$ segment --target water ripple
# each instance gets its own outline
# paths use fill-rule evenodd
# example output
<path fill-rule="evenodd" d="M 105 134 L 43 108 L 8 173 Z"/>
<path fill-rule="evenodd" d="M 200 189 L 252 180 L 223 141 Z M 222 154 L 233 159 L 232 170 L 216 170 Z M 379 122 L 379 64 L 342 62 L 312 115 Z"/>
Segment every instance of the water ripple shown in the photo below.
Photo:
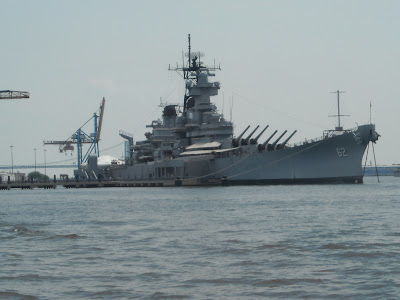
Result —
<path fill-rule="evenodd" d="M 21 294 L 14 292 L 7 292 L 9 291 L 1 292 L 0 290 L 0 298 L 3 299 L 23 300 L 33 300 L 40 299 L 36 297 L 31 295 L 27 295 Z"/>
<path fill-rule="evenodd" d="M 253 283 L 254 286 L 271 287 L 275 287 L 291 285 L 308 284 L 319 284 L 323 283 L 323 280 L 318 278 L 283 278 L 279 279 L 275 279 L 263 280 L 257 281 Z"/>
<path fill-rule="evenodd" d="M 186 299 L 191 298 L 190 296 L 182 294 L 169 294 L 161 292 L 156 292 L 152 294 L 151 295 L 139 298 L 140 299 L 158 300 L 165 299 Z"/>
<path fill-rule="evenodd" d="M 117 189 L 79 190 L 59 189 L 52 191 L 11 191 L 12 199 L 2 199 L 0 218 L 0 299 L 255 299 L 397 299 L 400 286 L 398 263 L 400 256 L 400 219 L 397 214 L 400 209 L 400 182 L 392 180 L 390 184 L 339 185 L 273 186 L 214 188 Z"/>

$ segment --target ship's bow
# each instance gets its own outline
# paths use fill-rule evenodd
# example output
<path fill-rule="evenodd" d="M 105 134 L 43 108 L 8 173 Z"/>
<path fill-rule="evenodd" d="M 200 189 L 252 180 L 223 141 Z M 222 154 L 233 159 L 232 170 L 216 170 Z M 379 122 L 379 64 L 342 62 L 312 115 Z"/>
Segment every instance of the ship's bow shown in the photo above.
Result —
<path fill-rule="evenodd" d="M 354 132 L 356 140 L 357 139 L 359 139 L 359 141 L 367 145 L 370 141 L 376 143 L 376 142 L 380 136 L 376 131 L 375 128 L 375 124 L 365 124 L 367 125 L 362 125 L 358 127 L 356 131 Z"/>

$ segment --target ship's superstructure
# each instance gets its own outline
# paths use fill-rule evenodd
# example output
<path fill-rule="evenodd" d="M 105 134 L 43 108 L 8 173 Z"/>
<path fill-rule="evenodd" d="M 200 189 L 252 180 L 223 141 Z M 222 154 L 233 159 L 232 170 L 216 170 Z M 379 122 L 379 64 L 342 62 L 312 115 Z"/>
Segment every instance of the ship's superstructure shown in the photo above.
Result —
<path fill-rule="evenodd" d="M 267 131 L 268 125 L 258 132 L 259 126 L 249 132 L 249 125 L 238 137 L 233 137 L 233 123 L 224 119 L 210 99 L 218 94 L 220 83 L 212 80 L 218 67 L 206 67 L 201 61 L 201 53 L 191 51 L 190 35 L 189 34 L 188 61 L 187 65 L 172 70 L 183 72 L 186 90 L 182 105 L 163 105 L 162 120 L 154 120 L 147 126 L 152 131 L 145 133 L 145 140 L 134 143 L 131 135 L 124 133 L 120 135 L 129 141 L 129 154 L 124 165 L 97 166 L 97 157 L 91 157 L 86 165 L 75 171 L 75 175 L 80 179 L 100 178 L 119 179 L 146 182 L 174 183 L 182 185 L 233 184 L 251 184 L 341 182 L 358 183 L 362 182 L 362 173 L 361 162 L 366 146 L 370 142 L 376 142 L 379 136 L 375 131 L 375 125 L 371 124 L 363 125 L 351 130 L 344 130 L 339 126 L 333 130 L 326 130 L 321 139 L 305 142 L 300 145 L 289 145 L 288 143 L 296 131 L 286 135 L 286 130 L 281 133 Z M 265 134 L 267 138 L 261 141 L 261 136 Z"/>

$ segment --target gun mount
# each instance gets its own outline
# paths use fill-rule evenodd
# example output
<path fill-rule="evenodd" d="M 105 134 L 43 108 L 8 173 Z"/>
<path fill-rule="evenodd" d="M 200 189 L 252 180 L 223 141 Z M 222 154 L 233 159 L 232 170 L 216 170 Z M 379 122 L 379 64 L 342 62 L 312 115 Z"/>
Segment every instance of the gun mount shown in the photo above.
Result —
<path fill-rule="evenodd" d="M 257 144 L 257 142 L 258 140 L 265 131 L 269 126 L 268 124 L 254 139 L 250 139 L 250 144 Z"/>
<path fill-rule="evenodd" d="M 273 137 L 277 132 L 277 130 L 275 130 L 275 131 L 263 144 L 259 144 L 258 146 L 258 150 L 261 151 L 265 150 L 266 146 L 268 143 Z"/>
<path fill-rule="evenodd" d="M 283 149 L 287 143 L 294 135 L 297 131 L 296 129 L 283 143 L 279 144 L 278 144 L 276 148 L 279 149 Z"/>
<path fill-rule="evenodd" d="M 286 130 L 271 144 L 267 145 L 267 149 L 268 151 L 272 151 L 276 149 L 275 148 L 280 139 L 286 134 L 287 130 Z"/>
<path fill-rule="evenodd" d="M 250 125 L 248 125 L 246 129 L 236 138 L 232 140 L 232 144 L 234 147 L 238 147 L 239 145 L 240 140 L 245 133 L 250 127 Z"/>
<path fill-rule="evenodd" d="M 259 127 L 259 124 L 246 138 L 241 140 L 241 144 L 244 145 L 248 145 L 248 143 L 251 137 Z"/>

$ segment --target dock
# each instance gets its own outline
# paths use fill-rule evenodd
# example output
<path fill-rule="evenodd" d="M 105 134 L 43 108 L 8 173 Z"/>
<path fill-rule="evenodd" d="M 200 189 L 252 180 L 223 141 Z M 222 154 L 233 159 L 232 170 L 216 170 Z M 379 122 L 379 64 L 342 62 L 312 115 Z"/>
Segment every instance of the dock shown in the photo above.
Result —
<path fill-rule="evenodd" d="M 54 180 L 46 182 L 25 181 L 17 182 L 4 182 L 0 183 L 0 190 L 23 189 L 33 189 L 37 188 L 42 189 L 55 189 L 60 186 L 68 189 L 91 188 L 123 187 L 164 187 L 187 186 L 221 186 L 222 184 L 221 179 L 210 179 L 206 180 L 197 178 L 187 179 L 181 179 L 154 180 L 113 180 L 115 179 L 97 181 L 79 180 Z"/>
<path fill-rule="evenodd" d="M 32 189 L 36 188 L 49 189 L 54 189 L 57 187 L 57 183 L 51 182 L 46 183 L 42 182 L 11 182 L 9 183 L 0 183 L 0 190 L 20 189 Z"/>

